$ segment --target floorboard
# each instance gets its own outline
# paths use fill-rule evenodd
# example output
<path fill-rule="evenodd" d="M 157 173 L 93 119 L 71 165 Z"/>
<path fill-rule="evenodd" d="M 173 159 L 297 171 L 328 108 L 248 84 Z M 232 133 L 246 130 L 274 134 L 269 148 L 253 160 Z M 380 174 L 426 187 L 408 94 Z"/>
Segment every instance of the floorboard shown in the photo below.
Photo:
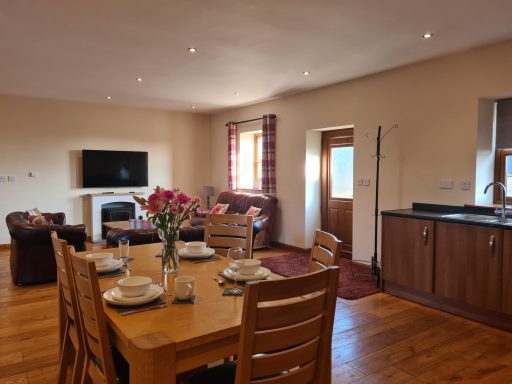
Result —
<path fill-rule="evenodd" d="M 512 334 L 394 297 L 380 293 L 362 299 L 351 301 L 338 299 L 333 338 L 333 383 L 376 384 L 455 383 L 512 383 Z M 0 384 L 52 384 L 56 382 L 58 370 L 58 341 L 57 296 L 55 283 L 20 288 L 10 282 L 9 250 L 0 250 Z M 289 253 L 286 249 L 256 251 L 256 257 L 266 257 Z M 90 249 L 102 246 L 89 244 Z"/>

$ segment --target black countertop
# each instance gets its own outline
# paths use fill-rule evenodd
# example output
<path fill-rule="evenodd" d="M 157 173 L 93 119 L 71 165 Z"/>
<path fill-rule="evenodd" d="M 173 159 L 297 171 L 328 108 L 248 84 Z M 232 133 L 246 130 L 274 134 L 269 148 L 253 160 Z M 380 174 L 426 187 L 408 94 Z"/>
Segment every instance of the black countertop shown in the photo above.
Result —
<path fill-rule="evenodd" d="M 483 226 L 490 227 L 494 227 L 508 229 L 512 229 L 512 218 L 508 218 L 504 220 L 494 213 L 494 208 L 467 206 L 458 206 L 418 203 L 413 203 L 412 208 L 404 209 L 381 211 L 382 215 L 395 216 L 425 220 L 431 220 Z"/>

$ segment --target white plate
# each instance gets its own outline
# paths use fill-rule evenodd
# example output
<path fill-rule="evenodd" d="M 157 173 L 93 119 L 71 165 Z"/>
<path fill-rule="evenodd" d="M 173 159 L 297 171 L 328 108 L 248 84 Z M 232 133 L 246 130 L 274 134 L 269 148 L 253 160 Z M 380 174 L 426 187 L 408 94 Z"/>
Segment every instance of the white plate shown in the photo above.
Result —
<path fill-rule="evenodd" d="M 164 292 L 163 288 L 157 285 L 153 284 L 150 287 L 150 288 L 146 294 L 142 296 L 131 298 L 127 298 L 122 296 L 119 291 L 118 287 L 113 288 L 103 293 L 103 297 L 105 301 L 111 304 L 122 306 L 135 306 L 145 304 L 155 300 Z"/>
<path fill-rule="evenodd" d="M 112 272 L 113 271 L 121 267 L 123 263 L 122 262 L 122 261 L 117 259 L 113 259 L 108 265 L 96 267 L 96 271 L 100 273 Z"/>
<path fill-rule="evenodd" d="M 271 273 L 272 272 L 268 269 L 263 267 L 259 267 L 261 268 L 254 274 L 248 275 L 250 274 L 239 274 L 237 280 L 242 282 L 246 281 L 261 280 L 266 279 Z M 234 273 L 228 268 L 226 268 L 222 273 L 222 275 L 231 280 L 235 279 L 234 278 Z"/>
<path fill-rule="evenodd" d="M 216 251 L 212 248 L 206 248 L 204 251 L 200 252 L 193 252 L 187 251 L 186 247 L 178 250 L 178 255 L 183 258 L 185 259 L 189 259 L 206 258 L 212 256 L 215 252 Z"/>

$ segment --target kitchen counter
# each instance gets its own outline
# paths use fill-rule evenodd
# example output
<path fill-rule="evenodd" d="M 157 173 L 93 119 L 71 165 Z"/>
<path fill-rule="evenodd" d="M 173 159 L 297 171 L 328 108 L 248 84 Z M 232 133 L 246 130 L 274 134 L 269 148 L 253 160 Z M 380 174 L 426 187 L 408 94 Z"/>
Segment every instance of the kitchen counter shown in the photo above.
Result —
<path fill-rule="evenodd" d="M 429 220 L 467 224 L 506 229 L 512 229 L 512 217 L 502 219 L 494 213 L 495 208 L 487 207 L 463 206 L 458 206 L 418 203 L 413 203 L 412 208 L 404 209 L 381 211 L 382 215 L 394 216 L 412 218 L 423 220 Z"/>

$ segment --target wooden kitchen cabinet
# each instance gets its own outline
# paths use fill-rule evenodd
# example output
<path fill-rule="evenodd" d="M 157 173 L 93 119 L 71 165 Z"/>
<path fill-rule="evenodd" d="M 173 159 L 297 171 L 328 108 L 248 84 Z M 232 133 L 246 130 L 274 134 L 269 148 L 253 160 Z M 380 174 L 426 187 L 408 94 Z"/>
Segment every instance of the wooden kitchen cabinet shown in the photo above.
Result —
<path fill-rule="evenodd" d="M 429 220 L 424 220 L 409 218 L 389 216 L 382 216 L 382 274 L 384 282 L 397 284 L 427 293 L 433 293 L 434 251 L 434 222 Z"/>
<path fill-rule="evenodd" d="M 503 247 L 503 262 L 502 285 L 502 306 L 501 311 L 508 315 L 512 315 L 512 230 L 504 230 Z"/>
<path fill-rule="evenodd" d="M 435 279 L 434 293 L 439 296 L 455 300 L 475 306 L 495 311 L 500 311 L 502 306 L 502 276 L 503 242 L 504 231 L 498 228 L 442 222 L 437 222 L 435 230 Z"/>

